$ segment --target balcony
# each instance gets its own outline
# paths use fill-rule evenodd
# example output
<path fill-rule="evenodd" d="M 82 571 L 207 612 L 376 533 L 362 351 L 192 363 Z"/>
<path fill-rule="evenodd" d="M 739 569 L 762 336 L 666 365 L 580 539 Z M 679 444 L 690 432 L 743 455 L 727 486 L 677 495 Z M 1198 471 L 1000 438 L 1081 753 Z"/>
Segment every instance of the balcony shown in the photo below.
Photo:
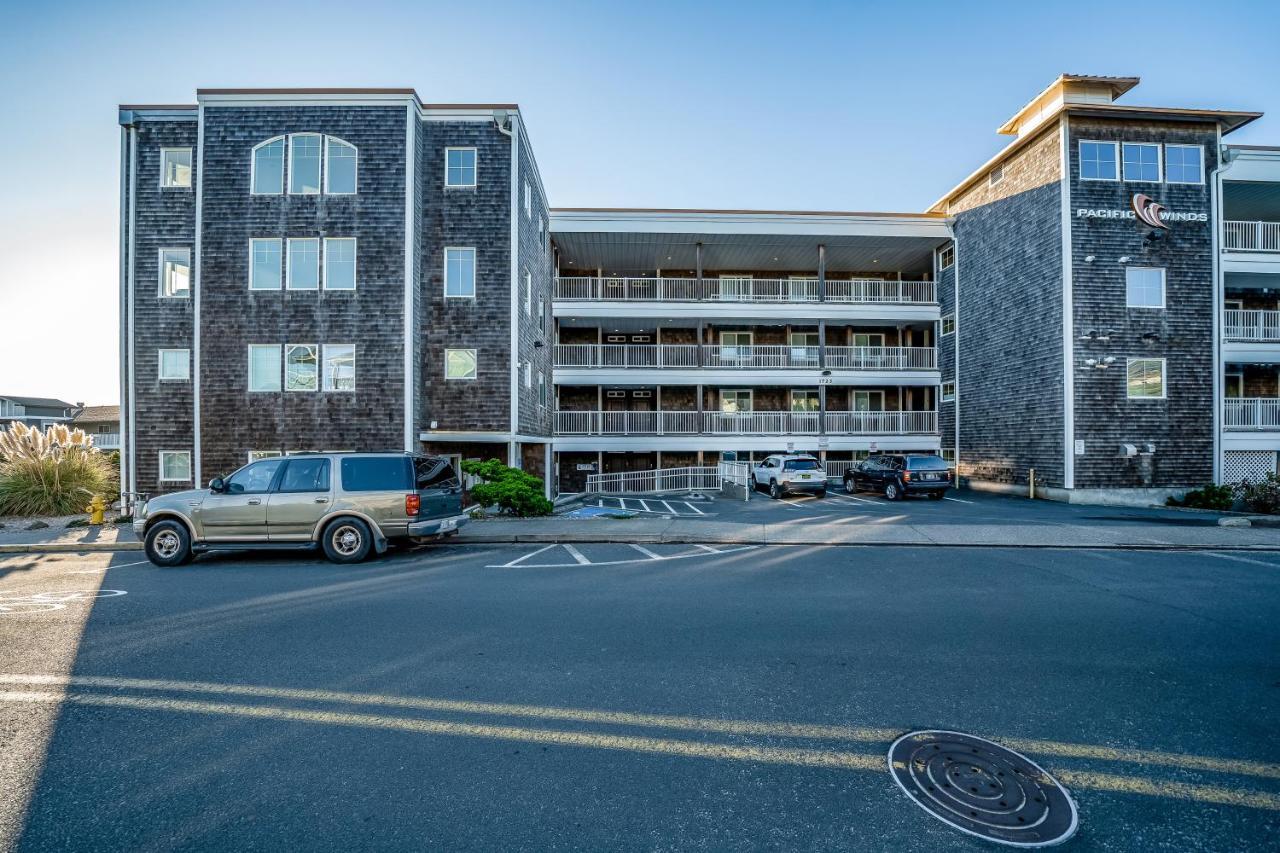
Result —
<path fill-rule="evenodd" d="M 936 347 L 827 346 L 824 360 L 820 347 L 783 345 L 727 345 L 667 344 L 643 345 L 613 344 L 556 344 L 553 353 L 555 367 L 573 369 L 608 368 L 688 369 L 702 367 L 716 369 L 825 369 L 885 371 L 937 370 Z"/>
<path fill-rule="evenodd" d="M 1225 340 L 1255 342 L 1280 343 L 1280 310 L 1251 310 L 1229 309 L 1224 312 L 1223 336 Z"/>
<path fill-rule="evenodd" d="M 1228 431 L 1280 431 L 1280 398 L 1226 398 L 1223 404 L 1223 428 Z"/>
<path fill-rule="evenodd" d="M 739 277 L 672 278 L 668 277 L 556 277 L 555 299 L 569 301 L 761 303 L 803 303 L 937 305 L 935 282 L 870 279 L 827 279 L 824 299 L 817 278 L 770 279 Z"/>
<path fill-rule="evenodd" d="M 556 432 L 560 435 L 735 435 L 750 436 L 819 435 L 823 417 L 817 412 L 757 411 L 722 412 L 718 411 L 614 411 L 556 411 Z M 931 435 L 937 432 L 937 412 L 930 410 L 916 411 L 828 411 L 825 416 L 825 433 L 832 435 Z"/>
<path fill-rule="evenodd" d="M 96 433 L 90 435 L 93 440 L 94 446 L 103 450 L 115 450 L 120 449 L 120 437 L 119 433 Z"/>
<path fill-rule="evenodd" d="M 1224 222 L 1224 239 L 1223 248 L 1231 251 L 1254 252 L 1280 252 L 1280 222 L 1230 220 Z"/>

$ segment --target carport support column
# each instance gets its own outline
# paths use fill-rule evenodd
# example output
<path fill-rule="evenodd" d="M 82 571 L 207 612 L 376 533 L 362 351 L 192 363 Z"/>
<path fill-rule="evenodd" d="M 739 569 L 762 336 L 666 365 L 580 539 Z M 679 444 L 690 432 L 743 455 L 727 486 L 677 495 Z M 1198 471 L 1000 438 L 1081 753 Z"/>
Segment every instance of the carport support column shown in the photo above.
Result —
<path fill-rule="evenodd" d="M 521 458 L 519 441 L 508 441 L 508 467 L 515 468 L 521 468 Z"/>
<path fill-rule="evenodd" d="M 704 356 L 705 336 L 705 321 L 699 318 L 697 327 L 698 345 L 696 350 L 698 367 L 703 367 L 705 360 Z"/>
<path fill-rule="evenodd" d="M 818 326 L 819 348 L 819 368 L 825 370 L 827 366 L 826 361 L 826 333 L 825 320 L 820 318 Z"/>
<path fill-rule="evenodd" d="M 703 269 L 702 260 L 703 244 L 699 242 L 695 246 L 696 268 L 696 277 L 697 299 L 700 301 L 704 299 L 703 280 Z"/>
<path fill-rule="evenodd" d="M 553 500 L 558 491 L 558 472 L 552 443 L 548 441 L 544 446 L 544 496 L 549 500 Z"/>
<path fill-rule="evenodd" d="M 826 260 L 825 245 L 820 244 L 818 247 L 818 283 L 819 301 L 825 302 L 827 298 L 826 289 L 825 269 Z"/>
<path fill-rule="evenodd" d="M 696 387 L 696 392 L 697 398 L 696 402 L 697 422 L 696 426 L 698 434 L 704 432 L 704 414 L 703 385 L 699 384 Z"/>

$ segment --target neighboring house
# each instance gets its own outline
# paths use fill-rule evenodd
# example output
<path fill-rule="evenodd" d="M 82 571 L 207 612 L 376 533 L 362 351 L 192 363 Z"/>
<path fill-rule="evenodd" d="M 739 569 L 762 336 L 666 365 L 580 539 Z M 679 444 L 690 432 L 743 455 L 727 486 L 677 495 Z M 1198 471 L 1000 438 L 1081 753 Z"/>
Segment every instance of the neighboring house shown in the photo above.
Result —
<path fill-rule="evenodd" d="M 64 423 L 70 421 L 74 416 L 77 406 L 58 399 L 0 395 L 0 429 L 14 422 L 21 422 L 29 426 L 43 428 L 56 423 Z"/>
<path fill-rule="evenodd" d="M 73 419 L 73 426 L 82 429 L 93 437 L 95 446 L 104 451 L 120 450 L 120 408 L 117 404 L 104 406 L 87 406 L 80 409 Z"/>

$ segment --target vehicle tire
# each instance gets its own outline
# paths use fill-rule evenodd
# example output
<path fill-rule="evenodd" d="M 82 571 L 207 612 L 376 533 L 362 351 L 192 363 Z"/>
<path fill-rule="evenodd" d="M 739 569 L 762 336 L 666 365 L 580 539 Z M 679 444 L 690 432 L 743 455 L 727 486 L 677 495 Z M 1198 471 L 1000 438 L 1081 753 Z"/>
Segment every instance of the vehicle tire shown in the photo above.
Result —
<path fill-rule="evenodd" d="M 826 496 L 826 490 L 822 490 L 815 493 L 815 497 L 823 500 Z"/>
<path fill-rule="evenodd" d="M 144 546 L 146 555 L 153 564 L 164 567 L 172 567 L 186 564 L 193 558 L 190 534 L 183 523 L 173 520 L 163 520 L 157 522 L 147 530 Z"/>
<path fill-rule="evenodd" d="M 851 495 L 857 493 L 858 489 L 856 479 L 851 476 L 846 476 L 844 479 L 844 488 L 846 493 Z"/>
<path fill-rule="evenodd" d="M 770 482 L 769 491 L 770 498 L 777 500 L 782 498 L 783 492 L 776 480 Z"/>
<path fill-rule="evenodd" d="M 758 484 L 753 473 L 749 477 L 749 486 L 751 491 L 755 492 L 759 490 Z"/>
<path fill-rule="evenodd" d="M 368 556 L 372 547 L 372 535 L 368 525 L 357 518 L 337 518 L 325 528 L 322 539 L 322 544 L 326 557 L 332 562 L 346 564 L 360 562 Z"/>
<path fill-rule="evenodd" d="M 887 500 L 894 501 L 899 500 L 902 496 L 902 492 L 900 487 L 896 481 L 889 481 L 884 488 L 884 495 Z"/>
<path fill-rule="evenodd" d="M 932 500 L 942 500 L 945 494 L 941 491 L 934 491 L 929 493 L 928 497 Z"/>

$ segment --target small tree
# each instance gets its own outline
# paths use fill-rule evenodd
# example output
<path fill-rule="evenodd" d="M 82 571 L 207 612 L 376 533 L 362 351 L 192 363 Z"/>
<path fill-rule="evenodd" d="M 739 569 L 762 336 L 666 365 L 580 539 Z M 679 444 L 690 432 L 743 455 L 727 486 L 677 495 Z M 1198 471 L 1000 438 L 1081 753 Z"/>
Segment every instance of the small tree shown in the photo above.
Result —
<path fill-rule="evenodd" d="M 1238 495 L 1251 511 L 1264 514 L 1276 514 L 1280 507 L 1280 478 L 1273 472 L 1269 472 L 1260 481 L 1252 482 L 1247 479 L 1240 482 L 1236 487 Z"/>
<path fill-rule="evenodd" d="M 71 430 L 59 423 L 42 432 L 15 421 L 7 430 L 0 431 L 0 515 L 65 515 L 81 513 L 95 494 L 109 497 L 114 488 L 112 469 L 103 454 L 93 446 L 92 438 L 81 430 Z"/>
<path fill-rule="evenodd" d="M 471 489 L 470 494 L 482 506 L 497 506 L 503 511 L 520 517 L 549 516 L 554 508 L 553 503 L 544 497 L 542 481 L 523 471 L 505 465 L 496 459 L 484 460 L 464 460 L 461 466 L 464 473 L 477 477 L 483 482 Z"/>

